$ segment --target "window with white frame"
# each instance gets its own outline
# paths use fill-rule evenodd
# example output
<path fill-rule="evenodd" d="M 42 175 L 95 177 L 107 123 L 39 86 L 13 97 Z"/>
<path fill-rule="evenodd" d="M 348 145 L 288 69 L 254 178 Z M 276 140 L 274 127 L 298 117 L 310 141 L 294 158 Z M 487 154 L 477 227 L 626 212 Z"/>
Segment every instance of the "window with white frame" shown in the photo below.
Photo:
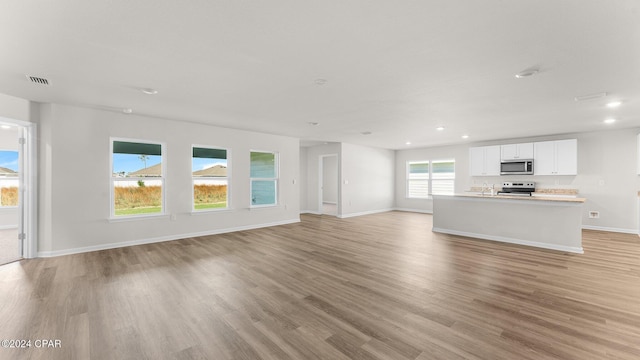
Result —
<path fill-rule="evenodd" d="M 406 194 L 407 198 L 427 198 L 431 195 L 445 195 L 454 193 L 455 177 L 455 160 L 436 160 L 432 161 L 411 161 L 407 162 L 407 170 L 406 181 L 407 179 Z"/>
<path fill-rule="evenodd" d="M 229 205 L 229 160 L 228 151 L 225 149 L 206 147 L 192 146 L 192 167 L 193 189 L 193 211 L 202 211 L 226 209 Z"/>
<path fill-rule="evenodd" d="M 149 215 L 158 215 L 164 213 L 164 184 L 165 180 L 163 162 L 163 144 L 133 140 L 112 139 L 111 144 L 112 165 L 111 172 L 111 216 L 118 217 Z"/>
<path fill-rule="evenodd" d="M 407 198 L 427 198 L 429 195 L 429 185 L 430 165 L 429 161 L 407 162 Z"/>
<path fill-rule="evenodd" d="M 453 195 L 455 186 L 455 160 L 451 159 L 449 160 L 435 160 L 431 162 L 431 175 L 430 194 L 439 195 Z"/>
<path fill-rule="evenodd" d="M 278 190 L 278 154 L 274 152 L 250 151 L 250 185 L 251 207 L 272 206 L 277 205 L 278 199 L 277 188 Z"/>

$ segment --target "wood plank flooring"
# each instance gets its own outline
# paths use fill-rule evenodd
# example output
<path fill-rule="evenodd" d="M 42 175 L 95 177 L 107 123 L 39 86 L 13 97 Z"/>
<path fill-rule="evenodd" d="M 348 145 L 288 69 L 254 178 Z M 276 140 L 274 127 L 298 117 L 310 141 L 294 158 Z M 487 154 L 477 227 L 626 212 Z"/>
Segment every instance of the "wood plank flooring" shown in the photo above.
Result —
<path fill-rule="evenodd" d="M 640 359 L 640 243 L 639 236 L 591 231 L 583 232 L 585 254 L 579 255 L 432 233 L 430 215 L 404 212 L 392 212 L 346 219 L 305 214 L 297 224 L 45 259 L 24 260 L 0 267 L 0 339 L 32 339 L 32 348 L 20 349 L 0 348 L 0 359 L 450 359 Z M 61 340 L 60 348 L 35 348 L 35 339 Z"/>

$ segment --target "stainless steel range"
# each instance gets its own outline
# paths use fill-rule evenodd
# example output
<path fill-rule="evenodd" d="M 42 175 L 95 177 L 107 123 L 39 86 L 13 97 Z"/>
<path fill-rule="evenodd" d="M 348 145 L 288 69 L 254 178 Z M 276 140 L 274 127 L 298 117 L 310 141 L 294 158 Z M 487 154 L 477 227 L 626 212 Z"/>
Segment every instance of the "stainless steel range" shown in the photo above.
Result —
<path fill-rule="evenodd" d="M 535 193 L 535 182 L 502 182 L 502 190 L 497 193 L 499 195 L 522 196 L 531 196 L 534 191 Z"/>

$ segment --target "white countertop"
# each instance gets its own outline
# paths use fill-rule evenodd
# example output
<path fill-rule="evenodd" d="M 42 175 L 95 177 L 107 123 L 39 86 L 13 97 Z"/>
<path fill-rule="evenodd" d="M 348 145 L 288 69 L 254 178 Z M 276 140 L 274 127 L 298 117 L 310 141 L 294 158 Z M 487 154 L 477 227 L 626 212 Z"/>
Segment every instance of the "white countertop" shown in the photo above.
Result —
<path fill-rule="evenodd" d="M 510 199 L 519 200 L 542 201 L 572 202 L 583 203 L 587 200 L 584 198 L 577 197 L 571 196 L 561 196 L 556 194 L 547 196 L 539 194 L 532 196 L 518 196 L 500 195 L 496 195 L 492 196 L 489 194 L 482 195 L 481 193 L 471 192 L 467 192 L 463 193 L 457 193 L 452 196 L 472 197 L 476 198 L 497 199 Z"/>

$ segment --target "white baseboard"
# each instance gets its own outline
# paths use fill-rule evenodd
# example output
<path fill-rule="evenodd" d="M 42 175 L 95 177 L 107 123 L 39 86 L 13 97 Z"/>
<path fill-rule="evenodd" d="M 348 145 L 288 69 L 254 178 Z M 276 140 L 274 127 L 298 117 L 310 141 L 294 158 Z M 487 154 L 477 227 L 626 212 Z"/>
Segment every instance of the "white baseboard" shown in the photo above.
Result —
<path fill-rule="evenodd" d="M 383 209 L 368 211 L 363 212 L 353 213 L 339 215 L 336 217 L 341 218 L 347 218 L 361 216 L 368 215 L 392 211 L 395 209 L 389 208 L 387 209 Z"/>
<path fill-rule="evenodd" d="M 323 201 L 323 204 L 337 205 L 337 202 L 327 201 Z"/>
<path fill-rule="evenodd" d="M 587 230 L 593 230 L 611 232 L 621 233 L 634 234 L 639 234 L 638 229 L 626 229 L 622 228 L 604 227 L 588 225 L 584 225 L 583 224 L 582 229 Z"/>
<path fill-rule="evenodd" d="M 402 208 L 395 208 L 392 210 L 398 211 L 409 212 L 422 213 L 429 214 L 433 214 L 433 211 L 431 210 L 418 209 Z"/>
<path fill-rule="evenodd" d="M 296 223 L 300 222 L 300 219 L 292 219 L 283 221 L 277 222 L 228 228 L 194 233 L 182 234 L 143 239 L 122 242 L 105 244 L 85 247 L 51 251 L 46 251 L 38 252 L 37 257 L 52 257 L 89 252 L 124 247 L 177 240 L 187 238 L 204 236 L 248 230 Z"/>
<path fill-rule="evenodd" d="M 2 225 L 1 227 L 0 225 L 0 230 L 1 230 L 18 229 L 18 225 Z"/>
<path fill-rule="evenodd" d="M 573 247 L 551 244 L 518 239 L 493 235 L 479 234 L 461 231 L 433 227 L 431 231 L 435 232 L 468 237 L 515 244 L 535 247 L 574 253 L 583 254 L 584 252 L 582 247 Z"/>
<path fill-rule="evenodd" d="M 308 214 L 319 215 L 323 215 L 320 212 L 311 210 L 304 210 L 300 211 L 300 214 Z"/>

